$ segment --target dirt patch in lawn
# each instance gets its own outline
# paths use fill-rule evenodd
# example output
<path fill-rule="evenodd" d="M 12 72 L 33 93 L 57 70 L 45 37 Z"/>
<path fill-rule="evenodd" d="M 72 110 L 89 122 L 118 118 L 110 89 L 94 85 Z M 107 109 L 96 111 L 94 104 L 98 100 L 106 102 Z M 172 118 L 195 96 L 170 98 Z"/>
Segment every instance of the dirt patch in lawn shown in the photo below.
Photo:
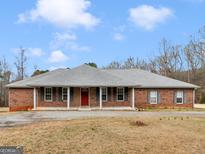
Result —
<path fill-rule="evenodd" d="M 195 153 L 205 153 L 205 118 L 181 117 L 166 117 L 150 118 L 130 117 L 128 118 L 98 118 L 75 120 L 61 121 L 43 122 L 21 126 L 10 128 L 4 128 L 0 129 L 0 145 L 23 145 L 24 147 L 25 153 Z M 146 124 L 142 128 L 132 124 L 136 122 Z"/>

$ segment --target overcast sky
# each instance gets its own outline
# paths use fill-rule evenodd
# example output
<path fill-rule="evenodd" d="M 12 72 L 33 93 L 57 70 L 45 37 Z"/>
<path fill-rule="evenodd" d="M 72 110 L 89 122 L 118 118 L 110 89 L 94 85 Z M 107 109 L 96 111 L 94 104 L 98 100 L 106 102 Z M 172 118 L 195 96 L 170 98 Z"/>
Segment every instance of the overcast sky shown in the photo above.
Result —
<path fill-rule="evenodd" d="M 130 56 L 146 59 L 158 54 L 158 48 L 160 40 L 165 37 L 174 43 L 183 44 L 187 42 L 190 35 L 196 33 L 198 29 L 205 25 L 205 0 L 1 0 L 0 11 L 0 57 L 5 56 L 13 68 L 14 58 L 20 45 L 27 49 L 28 61 L 27 73 L 32 73 L 35 64 L 40 69 L 54 69 L 60 67 L 73 67 L 88 62 L 95 62 L 100 66 L 106 65 L 113 60 L 117 60 L 121 61 Z"/>

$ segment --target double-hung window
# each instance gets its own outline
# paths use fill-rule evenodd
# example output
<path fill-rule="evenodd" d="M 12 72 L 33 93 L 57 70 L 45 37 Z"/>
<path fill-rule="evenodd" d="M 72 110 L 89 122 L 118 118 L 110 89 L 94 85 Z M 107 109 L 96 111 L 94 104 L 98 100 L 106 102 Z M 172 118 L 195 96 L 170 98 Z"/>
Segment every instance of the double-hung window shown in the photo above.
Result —
<path fill-rule="evenodd" d="M 102 101 L 105 102 L 107 101 L 107 88 L 102 88 Z"/>
<path fill-rule="evenodd" d="M 49 101 L 47 102 L 52 101 L 52 88 L 50 87 L 45 87 L 44 91 L 45 101 Z"/>
<path fill-rule="evenodd" d="M 183 91 L 176 91 L 176 103 L 179 104 L 183 104 L 184 99 L 183 101 L 183 94 L 184 96 Z"/>
<path fill-rule="evenodd" d="M 62 88 L 62 99 L 63 101 L 67 101 L 67 88 Z"/>
<path fill-rule="evenodd" d="M 157 98 L 158 100 L 157 96 L 158 97 L 157 91 L 150 91 L 150 97 L 149 95 L 150 99 L 149 100 L 150 104 L 157 104 Z"/>
<path fill-rule="evenodd" d="M 124 101 L 124 88 L 117 88 L 117 101 Z"/>

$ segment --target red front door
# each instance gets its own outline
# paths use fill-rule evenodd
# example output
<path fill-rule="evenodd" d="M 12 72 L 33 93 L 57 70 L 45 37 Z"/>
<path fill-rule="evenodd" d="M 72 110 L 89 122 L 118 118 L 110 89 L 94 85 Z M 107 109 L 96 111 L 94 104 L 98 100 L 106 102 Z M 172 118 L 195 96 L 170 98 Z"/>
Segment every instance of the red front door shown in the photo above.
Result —
<path fill-rule="evenodd" d="M 89 104 L 88 99 L 89 101 L 88 94 L 88 90 L 84 89 L 81 91 L 81 106 L 88 106 Z"/>

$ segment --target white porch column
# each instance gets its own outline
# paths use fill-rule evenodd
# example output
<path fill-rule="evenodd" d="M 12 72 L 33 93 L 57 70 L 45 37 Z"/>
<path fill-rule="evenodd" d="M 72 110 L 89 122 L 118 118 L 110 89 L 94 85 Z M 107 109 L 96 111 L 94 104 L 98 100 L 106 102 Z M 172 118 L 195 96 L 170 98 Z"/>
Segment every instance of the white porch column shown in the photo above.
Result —
<path fill-rule="evenodd" d="M 132 109 L 135 109 L 135 91 L 133 87 L 132 90 Z"/>
<path fill-rule="evenodd" d="M 34 105 L 32 106 L 34 106 L 34 110 L 37 110 L 37 103 L 36 92 L 36 88 L 34 88 L 33 93 L 33 101 Z"/>
<path fill-rule="evenodd" d="M 100 109 L 102 109 L 102 87 L 100 87 Z"/>
<path fill-rule="evenodd" d="M 70 87 L 67 87 L 67 108 L 69 111 L 70 107 Z"/>
<path fill-rule="evenodd" d="M 195 99 L 195 88 L 193 91 L 193 107 L 194 109 Z"/>

